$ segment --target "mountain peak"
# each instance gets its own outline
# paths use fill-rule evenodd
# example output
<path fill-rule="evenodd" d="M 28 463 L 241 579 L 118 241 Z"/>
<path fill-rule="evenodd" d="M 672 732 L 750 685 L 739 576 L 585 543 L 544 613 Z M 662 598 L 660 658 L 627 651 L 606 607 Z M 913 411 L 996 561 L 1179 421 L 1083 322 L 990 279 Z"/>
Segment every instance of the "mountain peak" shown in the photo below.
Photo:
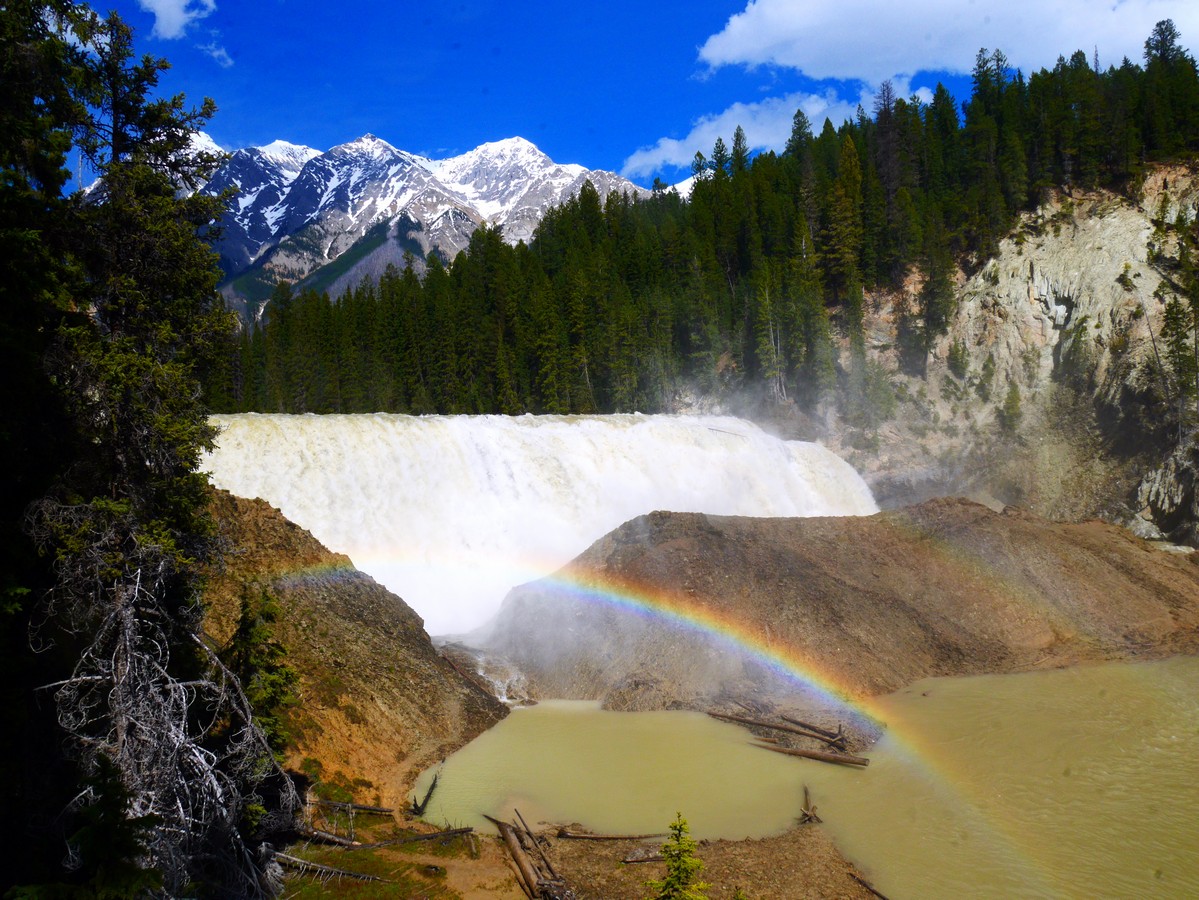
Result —
<path fill-rule="evenodd" d="M 195 153 L 207 153 L 215 155 L 223 155 L 226 151 L 216 143 L 214 139 L 205 132 L 200 131 L 192 133 L 190 140 L 190 150 Z"/>
<path fill-rule="evenodd" d="M 266 145 L 255 148 L 262 156 L 278 165 L 282 169 L 294 175 L 308 161 L 320 155 L 321 151 L 307 146 L 294 144 L 283 140 L 276 140 Z"/>
<path fill-rule="evenodd" d="M 385 156 L 397 155 L 401 152 L 391 144 L 370 132 L 356 139 L 336 146 L 327 151 L 331 154 L 335 153 L 359 155 L 367 155 L 378 158 Z"/>
<path fill-rule="evenodd" d="M 482 144 L 476 150 L 480 152 L 497 154 L 515 152 L 525 153 L 529 152 L 544 155 L 540 149 L 530 141 L 520 136 L 515 136 L 508 138 Z"/>

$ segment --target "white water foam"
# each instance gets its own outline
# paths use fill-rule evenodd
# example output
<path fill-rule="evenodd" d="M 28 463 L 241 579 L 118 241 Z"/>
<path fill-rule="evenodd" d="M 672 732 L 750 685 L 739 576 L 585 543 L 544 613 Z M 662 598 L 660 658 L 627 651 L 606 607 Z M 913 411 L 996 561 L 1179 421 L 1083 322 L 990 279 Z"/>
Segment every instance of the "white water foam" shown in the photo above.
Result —
<path fill-rule="evenodd" d="M 866 515 L 878 511 L 867 486 L 849 465 L 818 444 L 779 440 L 736 418 L 626 415 L 566 417 L 544 416 L 258 415 L 214 416 L 221 431 L 216 448 L 202 463 L 215 485 L 247 498 L 260 497 L 407 601 L 424 619 L 430 634 L 460 633 L 481 625 L 495 613 L 508 589 L 550 573 L 622 523 L 653 510 L 751 516 L 815 516 Z"/>

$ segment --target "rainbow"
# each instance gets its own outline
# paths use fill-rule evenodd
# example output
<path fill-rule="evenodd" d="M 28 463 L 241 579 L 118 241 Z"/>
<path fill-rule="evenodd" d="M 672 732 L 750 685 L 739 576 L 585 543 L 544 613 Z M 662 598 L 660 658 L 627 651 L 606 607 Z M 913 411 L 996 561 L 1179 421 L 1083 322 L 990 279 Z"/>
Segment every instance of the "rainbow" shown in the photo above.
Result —
<path fill-rule="evenodd" d="M 724 648 L 747 657 L 804 692 L 842 711 L 878 724 L 882 723 L 866 695 L 855 689 L 835 671 L 797 653 L 785 642 L 774 640 L 766 632 L 757 632 L 729 613 L 697 605 L 688 599 L 658 588 L 594 573 L 579 576 L 565 569 L 540 580 L 538 584 L 560 595 L 586 604 L 603 606 L 673 627 L 705 638 Z"/>
<path fill-rule="evenodd" d="M 721 646 L 750 658 L 792 684 L 806 695 L 823 701 L 857 724 L 884 730 L 886 741 L 906 766 L 936 789 L 949 792 L 994 845 L 1020 861 L 1033 896 L 1053 896 L 1052 879 L 1024 842 L 1017 823 L 995 823 L 981 811 L 966 777 L 958 773 L 951 759 L 871 696 L 852 687 L 840 674 L 807 658 L 784 643 L 770 639 L 729 614 L 704 608 L 669 592 L 591 572 L 582 577 L 567 568 L 540 580 L 539 584 L 572 600 L 611 608 L 702 636 Z"/>

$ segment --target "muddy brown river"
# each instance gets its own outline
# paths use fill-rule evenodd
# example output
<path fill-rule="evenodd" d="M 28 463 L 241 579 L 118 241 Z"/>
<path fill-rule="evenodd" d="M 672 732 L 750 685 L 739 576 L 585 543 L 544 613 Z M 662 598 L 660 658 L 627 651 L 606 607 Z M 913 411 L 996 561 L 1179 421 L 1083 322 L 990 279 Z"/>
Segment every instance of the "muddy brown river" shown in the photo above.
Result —
<path fill-rule="evenodd" d="M 446 761 L 427 818 L 439 824 L 487 826 L 482 813 L 511 818 L 515 806 L 529 822 L 579 823 L 600 832 L 661 832 L 680 810 L 697 837 L 743 838 L 778 833 L 793 825 L 806 784 L 832 837 L 884 895 L 897 898 L 1032 897 L 1199 897 L 1199 658 L 1178 658 L 1152 663 L 1112 663 L 1049 672 L 927 680 L 871 702 L 871 711 L 887 724 L 885 736 L 868 754 L 872 764 L 863 771 L 784 757 L 753 746 L 746 731 L 693 712 L 614 713 L 589 703 L 554 701 L 519 710 Z M 416 788 L 423 792 L 433 774 L 427 771 Z"/>

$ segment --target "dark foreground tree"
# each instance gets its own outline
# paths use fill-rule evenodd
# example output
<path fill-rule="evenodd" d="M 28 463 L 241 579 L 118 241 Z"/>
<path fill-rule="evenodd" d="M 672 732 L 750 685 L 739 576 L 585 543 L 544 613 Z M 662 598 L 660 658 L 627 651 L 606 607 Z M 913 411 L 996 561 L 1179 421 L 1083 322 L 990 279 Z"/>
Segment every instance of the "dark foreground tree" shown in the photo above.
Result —
<path fill-rule="evenodd" d="M 0 288 L 13 381 L 22 390 L 0 436 L 6 464 L 14 473 L 3 511 L 24 524 L 6 553 L 1 631 L 6 655 L 5 703 L 20 729 L 1 744 L 6 772 L 30 777 L 6 783 L 0 814 L 21 836 L 5 846 L 5 876 L 33 896 L 261 896 L 272 893 L 254 846 L 263 832 L 287 822 L 296 801 L 242 690 L 202 632 L 201 571 L 217 554 L 198 459 L 213 437 L 196 376 L 232 325 L 217 298 L 215 256 L 202 238 L 221 202 L 193 192 L 217 161 L 192 149 L 192 135 L 214 109 L 188 110 L 182 98 L 154 98 L 163 60 L 133 58 L 131 30 L 115 16 L 102 20 L 81 4 L 51 2 L 7 4 L 1 11 L 5 94 L 0 125 L 0 238 L 23 254 Z M 65 196 L 67 150 L 80 155 L 100 177 L 94 190 Z"/>

